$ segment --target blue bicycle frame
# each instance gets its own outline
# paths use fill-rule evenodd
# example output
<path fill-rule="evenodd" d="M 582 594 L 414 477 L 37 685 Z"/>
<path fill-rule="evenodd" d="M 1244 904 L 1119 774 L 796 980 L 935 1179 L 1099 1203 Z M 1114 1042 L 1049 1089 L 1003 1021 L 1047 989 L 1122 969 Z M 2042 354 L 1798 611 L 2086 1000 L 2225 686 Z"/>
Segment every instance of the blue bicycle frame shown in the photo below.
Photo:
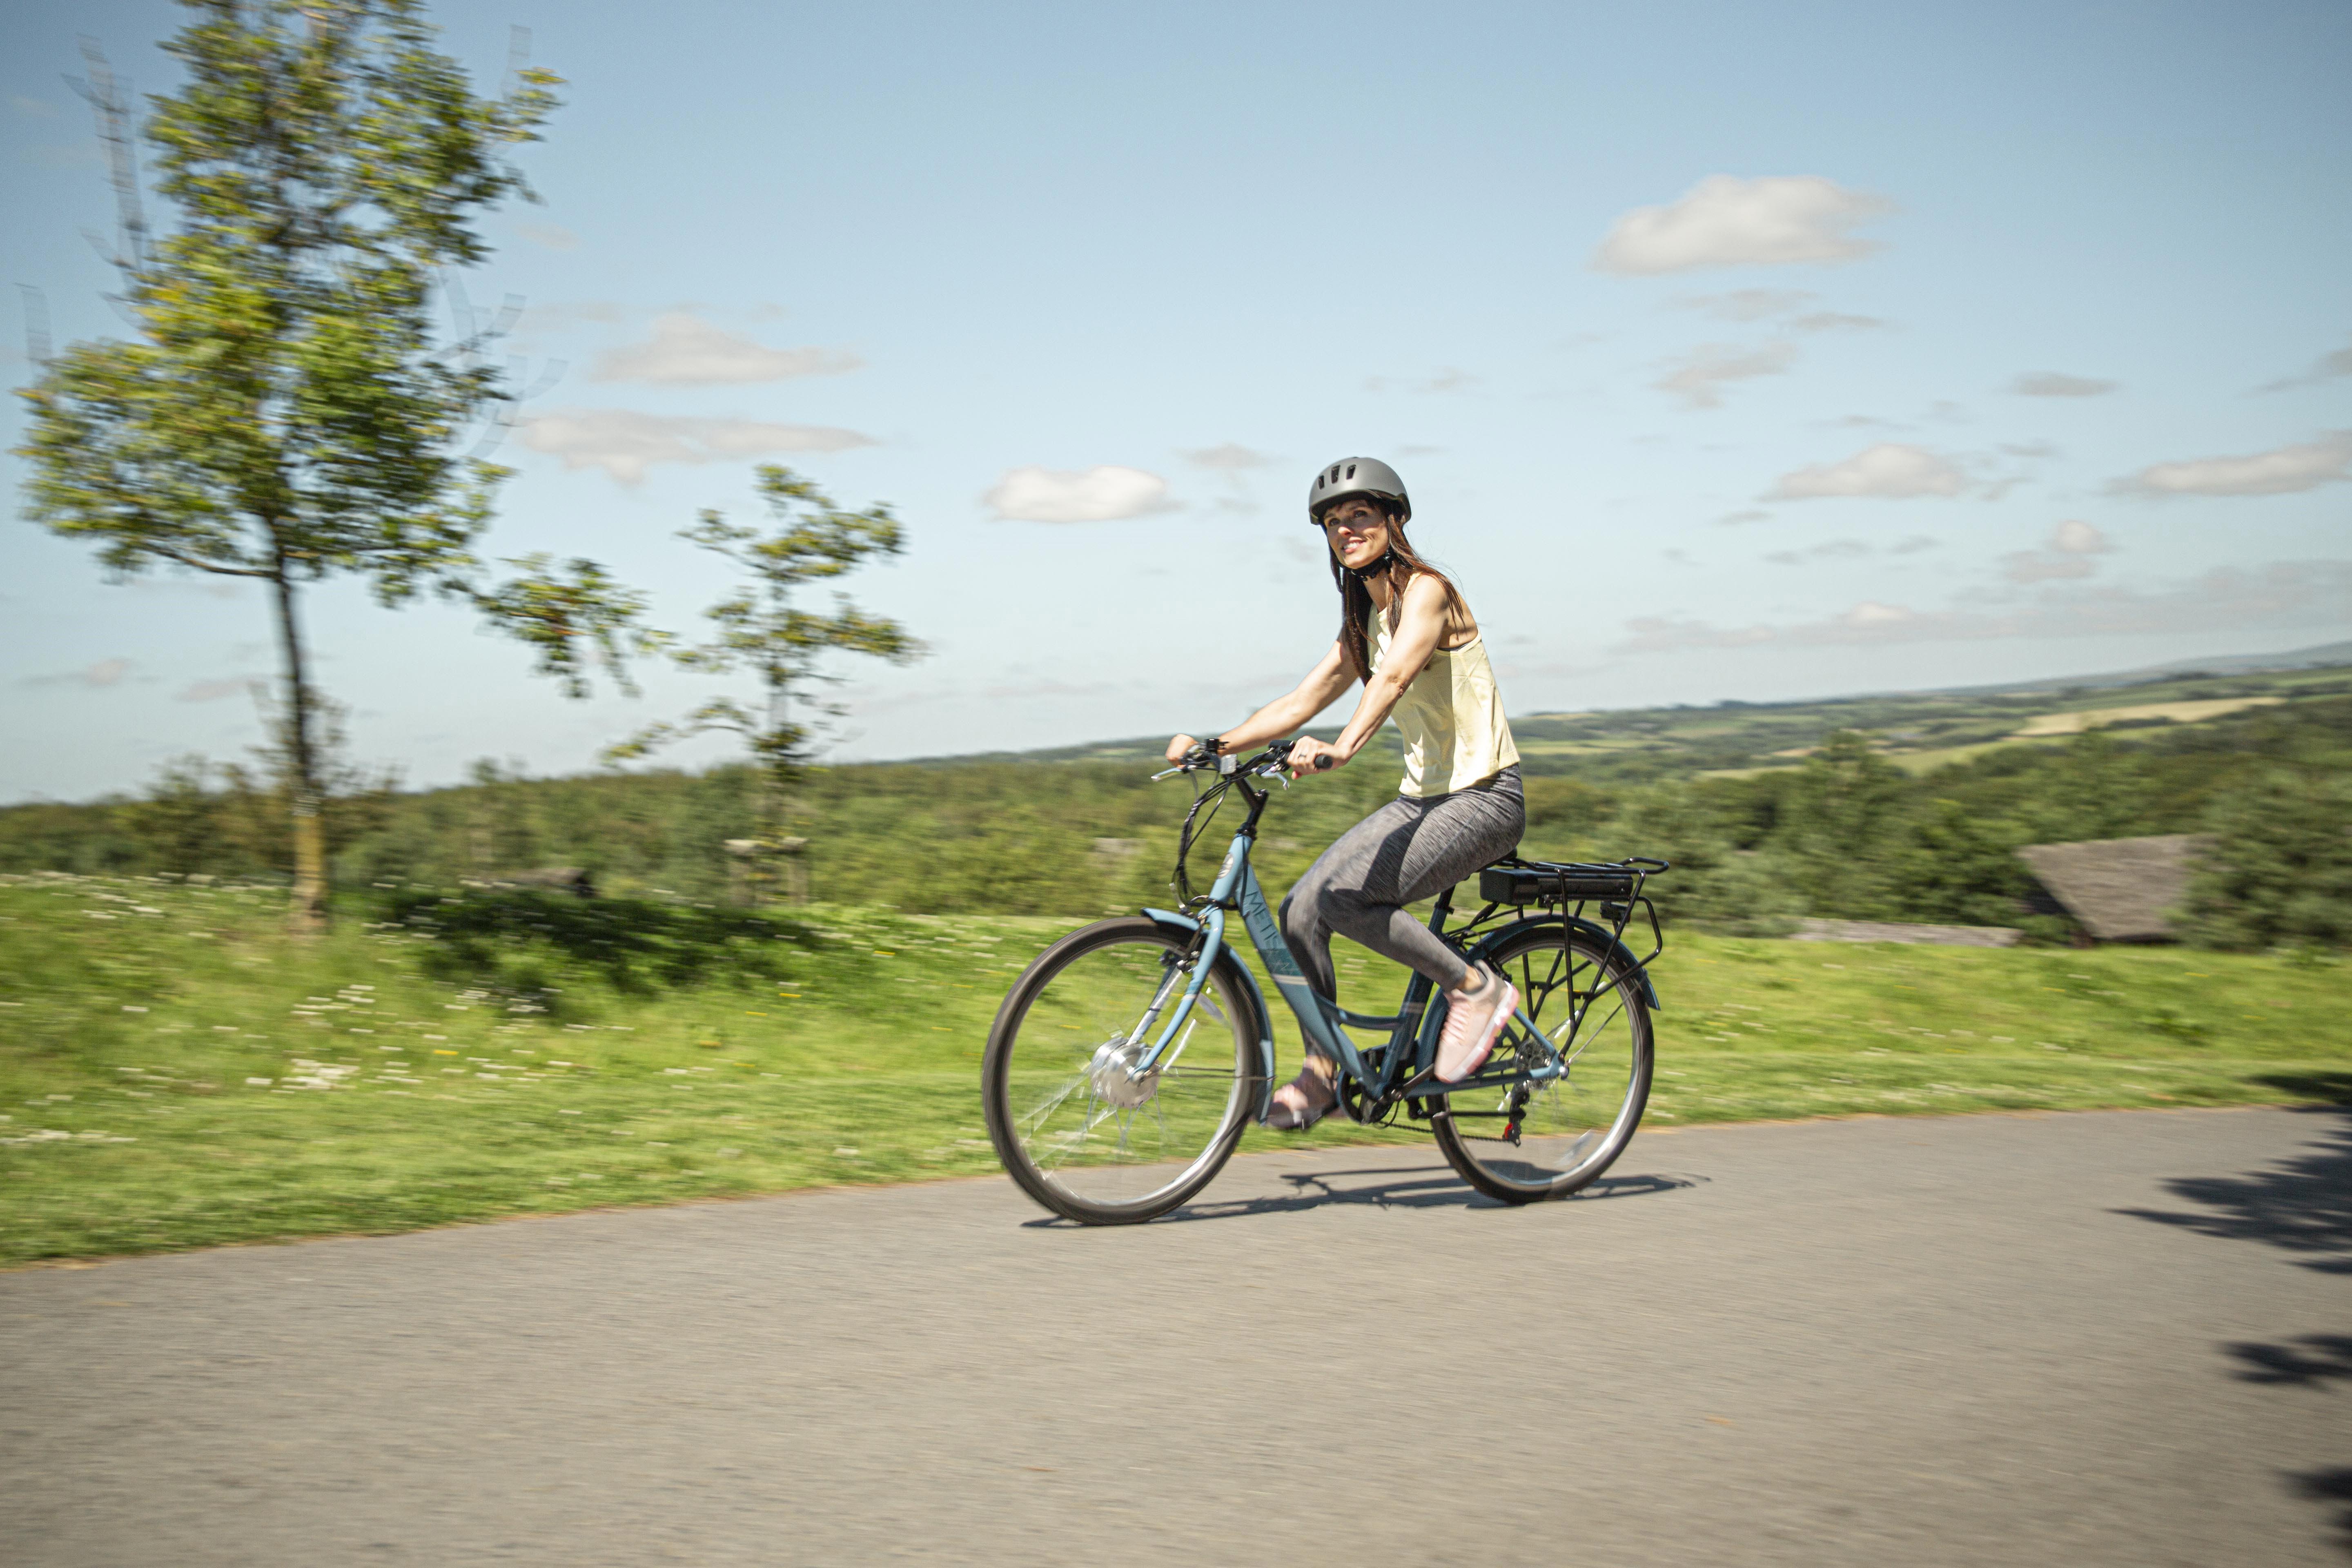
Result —
<path fill-rule="evenodd" d="M 1486 1068 L 1457 1083 L 1435 1079 L 1433 1069 L 1444 1011 L 1429 1006 L 1433 981 L 1412 972 L 1401 1012 L 1389 1016 L 1359 1015 L 1316 993 L 1297 965 L 1250 862 L 1259 820 L 1269 795 L 1236 771 L 1227 775 L 1251 803 L 1246 820 L 1237 828 L 1205 900 L 1195 900 L 1202 916 L 1147 907 L 1144 915 L 1193 941 L 1182 993 L 1170 1010 L 1166 983 L 1129 1037 L 1150 1036 L 1150 1048 L 1129 1070 L 1139 1079 L 1155 1070 L 1174 1050 L 1208 976 L 1227 952 L 1227 915 L 1238 911 L 1251 942 L 1313 1050 L 1340 1064 L 1343 1109 L 1360 1121 L 1358 1106 L 1349 1104 L 1343 1087 L 1351 1080 L 1362 1089 L 1361 1107 L 1382 1110 L 1398 1099 L 1411 1100 L 1418 1114 L 1420 1097 L 1553 1080 L 1567 1069 L 1559 1046 L 1520 1007 L 1504 1037 L 1516 1049 L 1498 1049 Z M 1270 1022 L 1261 996 L 1255 996 L 1265 1075 L 1255 1116 L 1262 1123 L 1269 1113 L 1274 1066 Z M 1446 941 L 1443 926 L 1451 908 L 1452 889 L 1440 893 L 1427 924 L 1432 933 Z M 1348 1027 L 1386 1032 L 1385 1045 L 1360 1050 L 1346 1033 Z M 1254 994 L 1256 984 L 1244 964 L 1235 963 Z M 1575 1009 L 1567 1032 L 1571 1037 L 1582 1009 Z M 1486 944 L 1465 954 L 1475 960 Z"/>

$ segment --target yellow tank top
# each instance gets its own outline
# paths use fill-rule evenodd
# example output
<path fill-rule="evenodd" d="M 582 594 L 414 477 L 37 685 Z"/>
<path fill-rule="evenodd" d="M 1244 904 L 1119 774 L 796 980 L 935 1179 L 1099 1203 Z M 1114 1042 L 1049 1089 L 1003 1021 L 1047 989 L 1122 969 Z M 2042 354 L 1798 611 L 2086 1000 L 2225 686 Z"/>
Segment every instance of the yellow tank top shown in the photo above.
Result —
<path fill-rule="evenodd" d="M 1404 689 L 1391 715 L 1403 736 L 1404 775 L 1399 793 L 1414 797 L 1443 795 L 1483 783 L 1519 760 L 1481 635 L 1459 648 L 1439 650 Z M 1391 637 L 1386 616 L 1375 606 L 1368 625 L 1375 673 L 1388 657 Z"/>

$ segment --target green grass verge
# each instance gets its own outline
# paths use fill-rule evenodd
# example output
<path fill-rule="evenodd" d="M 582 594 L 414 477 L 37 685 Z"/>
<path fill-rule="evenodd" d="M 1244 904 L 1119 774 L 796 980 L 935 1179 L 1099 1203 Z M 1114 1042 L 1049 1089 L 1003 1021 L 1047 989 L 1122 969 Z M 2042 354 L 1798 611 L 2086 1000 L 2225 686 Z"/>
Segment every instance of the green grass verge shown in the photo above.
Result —
<path fill-rule="evenodd" d="M 985 1028 L 1008 982 L 1069 921 L 929 917 L 828 908 L 772 926 L 719 912 L 621 908 L 512 899 L 467 927 L 462 904 L 437 929 L 349 918 L 330 938 L 302 944 L 279 933 L 282 893 L 44 876 L 0 883 L 0 1265 L 335 1233 L 395 1231 L 522 1213 L 993 1173 L 976 1089 Z M 1979 950 L 1685 938 L 1659 963 L 1661 1068 L 1651 1125 L 1864 1113 L 2352 1101 L 2345 968 L 2169 950 Z M 1350 1002 L 1381 1007 L 1400 987 L 1394 969 L 1358 949 L 1341 958 Z M 1326 1124 L 1307 1146 L 1421 1137 Z M 1298 1146 L 1303 1141 L 1254 1131 L 1244 1147 Z M 1297 1052 L 1285 1024 L 1284 1070 Z"/>

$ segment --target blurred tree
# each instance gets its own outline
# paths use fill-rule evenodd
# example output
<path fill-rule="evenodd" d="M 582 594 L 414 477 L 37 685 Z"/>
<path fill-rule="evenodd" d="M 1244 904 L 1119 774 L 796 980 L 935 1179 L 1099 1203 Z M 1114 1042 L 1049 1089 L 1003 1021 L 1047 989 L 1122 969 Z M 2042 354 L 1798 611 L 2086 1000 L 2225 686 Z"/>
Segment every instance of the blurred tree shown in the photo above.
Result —
<path fill-rule="evenodd" d="M 1668 860 L 1673 869 L 1649 882 L 1647 890 L 1665 921 L 1687 921 L 1700 929 L 1738 935 L 1781 935 L 1794 929 L 1805 907 L 1786 859 L 1776 852 L 1739 850 L 1732 836 L 1737 825 L 1714 796 L 1688 784 L 1658 784 L 1634 795 L 1616 825 L 1610 840 L 1618 853 L 1648 855 Z"/>
<path fill-rule="evenodd" d="M 1957 801 L 1939 798 L 1912 822 L 1893 868 L 1899 911 L 1905 918 L 1940 923 L 2016 926 L 2022 917 L 2021 902 L 2031 880 L 2014 850 L 2028 840 L 2021 827 L 2005 818 L 1988 818 Z"/>
<path fill-rule="evenodd" d="M 252 763 L 215 763 L 197 753 L 162 763 L 142 799 L 123 807 L 123 825 L 142 845 L 146 868 L 184 877 L 200 872 L 253 875 L 284 874 L 291 866 L 293 846 L 281 827 L 298 786 L 289 711 L 256 686 L 268 744 L 251 749 Z M 321 837 L 330 857 L 387 827 L 399 782 L 396 769 L 362 767 L 349 757 L 343 705 L 323 697 L 313 697 L 310 751 Z"/>
<path fill-rule="evenodd" d="M 1794 859 L 1797 880 L 1813 914 L 1865 919 L 1889 912 L 1894 837 L 1903 817 L 1907 775 L 1873 751 L 1868 736 L 1855 731 L 1835 731 L 1806 763 L 1782 799 L 1778 845 Z"/>
<path fill-rule="evenodd" d="M 874 557 L 892 558 L 902 552 L 902 530 L 886 504 L 857 511 L 842 510 L 813 482 L 779 464 L 759 468 L 756 485 L 773 522 L 770 529 L 730 521 L 718 510 L 706 510 L 680 537 L 726 558 L 745 574 L 733 591 L 703 613 L 718 628 L 710 641 L 675 647 L 671 657 L 685 668 L 715 675 L 746 670 L 757 676 L 762 695 L 755 707 L 728 697 L 711 700 L 679 721 L 656 724 L 606 750 L 608 762 L 643 757 L 659 747 L 707 732 L 728 731 L 744 738 L 761 783 L 754 814 L 761 865 L 786 847 L 787 792 L 809 761 L 815 727 L 797 714 L 824 715 L 839 711 L 815 695 L 815 688 L 835 679 L 821 668 L 825 653 L 843 650 L 903 662 L 920 656 L 921 645 L 895 621 L 866 615 L 836 593 L 830 615 L 802 608 L 794 600 L 802 587 L 844 576 Z"/>
<path fill-rule="evenodd" d="M 2272 767 L 2218 795 L 2206 823 L 2212 838 L 2192 879 L 2183 925 L 2186 935 L 2203 945 L 2227 949 L 2352 945 L 2352 780 Z"/>
<path fill-rule="evenodd" d="M 2133 837 L 2150 831 L 2146 823 L 2153 787 L 2146 771 L 2145 752 L 2124 746 L 2103 730 L 2085 731 L 2065 745 L 2042 778 L 2040 790 L 2027 807 L 2027 825 L 2037 842 L 2058 843 Z"/>
<path fill-rule="evenodd" d="M 141 799 L 123 808 L 124 825 L 143 847 L 154 869 L 182 877 L 212 871 L 220 864 L 224 847 L 211 784 L 213 766 L 203 755 L 190 754 L 163 763 Z"/>
<path fill-rule="evenodd" d="M 541 667 L 575 692 L 597 654 L 614 668 L 640 604 L 585 561 L 561 574 L 542 556 L 518 562 L 519 580 L 490 589 L 468 548 L 486 528 L 502 468 L 453 453 L 470 426 L 501 412 L 501 376 L 480 357 L 489 333 L 465 325 L 455 342 L 439 342 L 427 318 L 434 283 L 488 254 L 470 225 L 476 211 L 528 190 L 504 152 L 531 139 L 555 103 L 552 74 L 524 69 L 500 99 L 475 97 L 460 67 L 439 53 L 416 0 L 183 0 L 195 17 L 166 47 L 187 75 L 144 124 L 177 231 L 151 246 L 131 151 L 137 131 L 121 92 L 96 56 L 87 89 L 112 157 L 121 218 L 114 258 L 132 340 L 79 342 L 49 360 L 30 389 L 28 518 L 61 534 L 102 540 L 101 563 L 119 576 L 168 565 L 257 581 L 270 595 L 281 661 L 296 929 L 324 927 L 328 868 L 314 692 L 298 608 L 299 588 L 336 573 L 360 575 L 388 607 L 426 592 L 468 600 L 537 650 Z"/>

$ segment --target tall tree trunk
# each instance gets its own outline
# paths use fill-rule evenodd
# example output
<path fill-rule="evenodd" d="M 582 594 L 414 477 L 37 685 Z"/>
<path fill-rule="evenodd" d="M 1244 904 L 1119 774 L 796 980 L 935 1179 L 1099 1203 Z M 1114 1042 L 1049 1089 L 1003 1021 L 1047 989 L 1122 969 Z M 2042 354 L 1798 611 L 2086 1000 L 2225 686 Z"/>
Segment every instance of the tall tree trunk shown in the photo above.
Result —
<path fill-rule="evenodd" d="M 327 859 L 322 809 L 311 731 L 311 696 L 297 616 L 290 562 L 281 548 L 275 556 L 273 580 L 283 666 L 289 688 L 284 748 L 292 776 L 289 779 L 295 866 L 289 923 L 294 933 L 307 935 L 323 932 L 329 924 Z"/>

